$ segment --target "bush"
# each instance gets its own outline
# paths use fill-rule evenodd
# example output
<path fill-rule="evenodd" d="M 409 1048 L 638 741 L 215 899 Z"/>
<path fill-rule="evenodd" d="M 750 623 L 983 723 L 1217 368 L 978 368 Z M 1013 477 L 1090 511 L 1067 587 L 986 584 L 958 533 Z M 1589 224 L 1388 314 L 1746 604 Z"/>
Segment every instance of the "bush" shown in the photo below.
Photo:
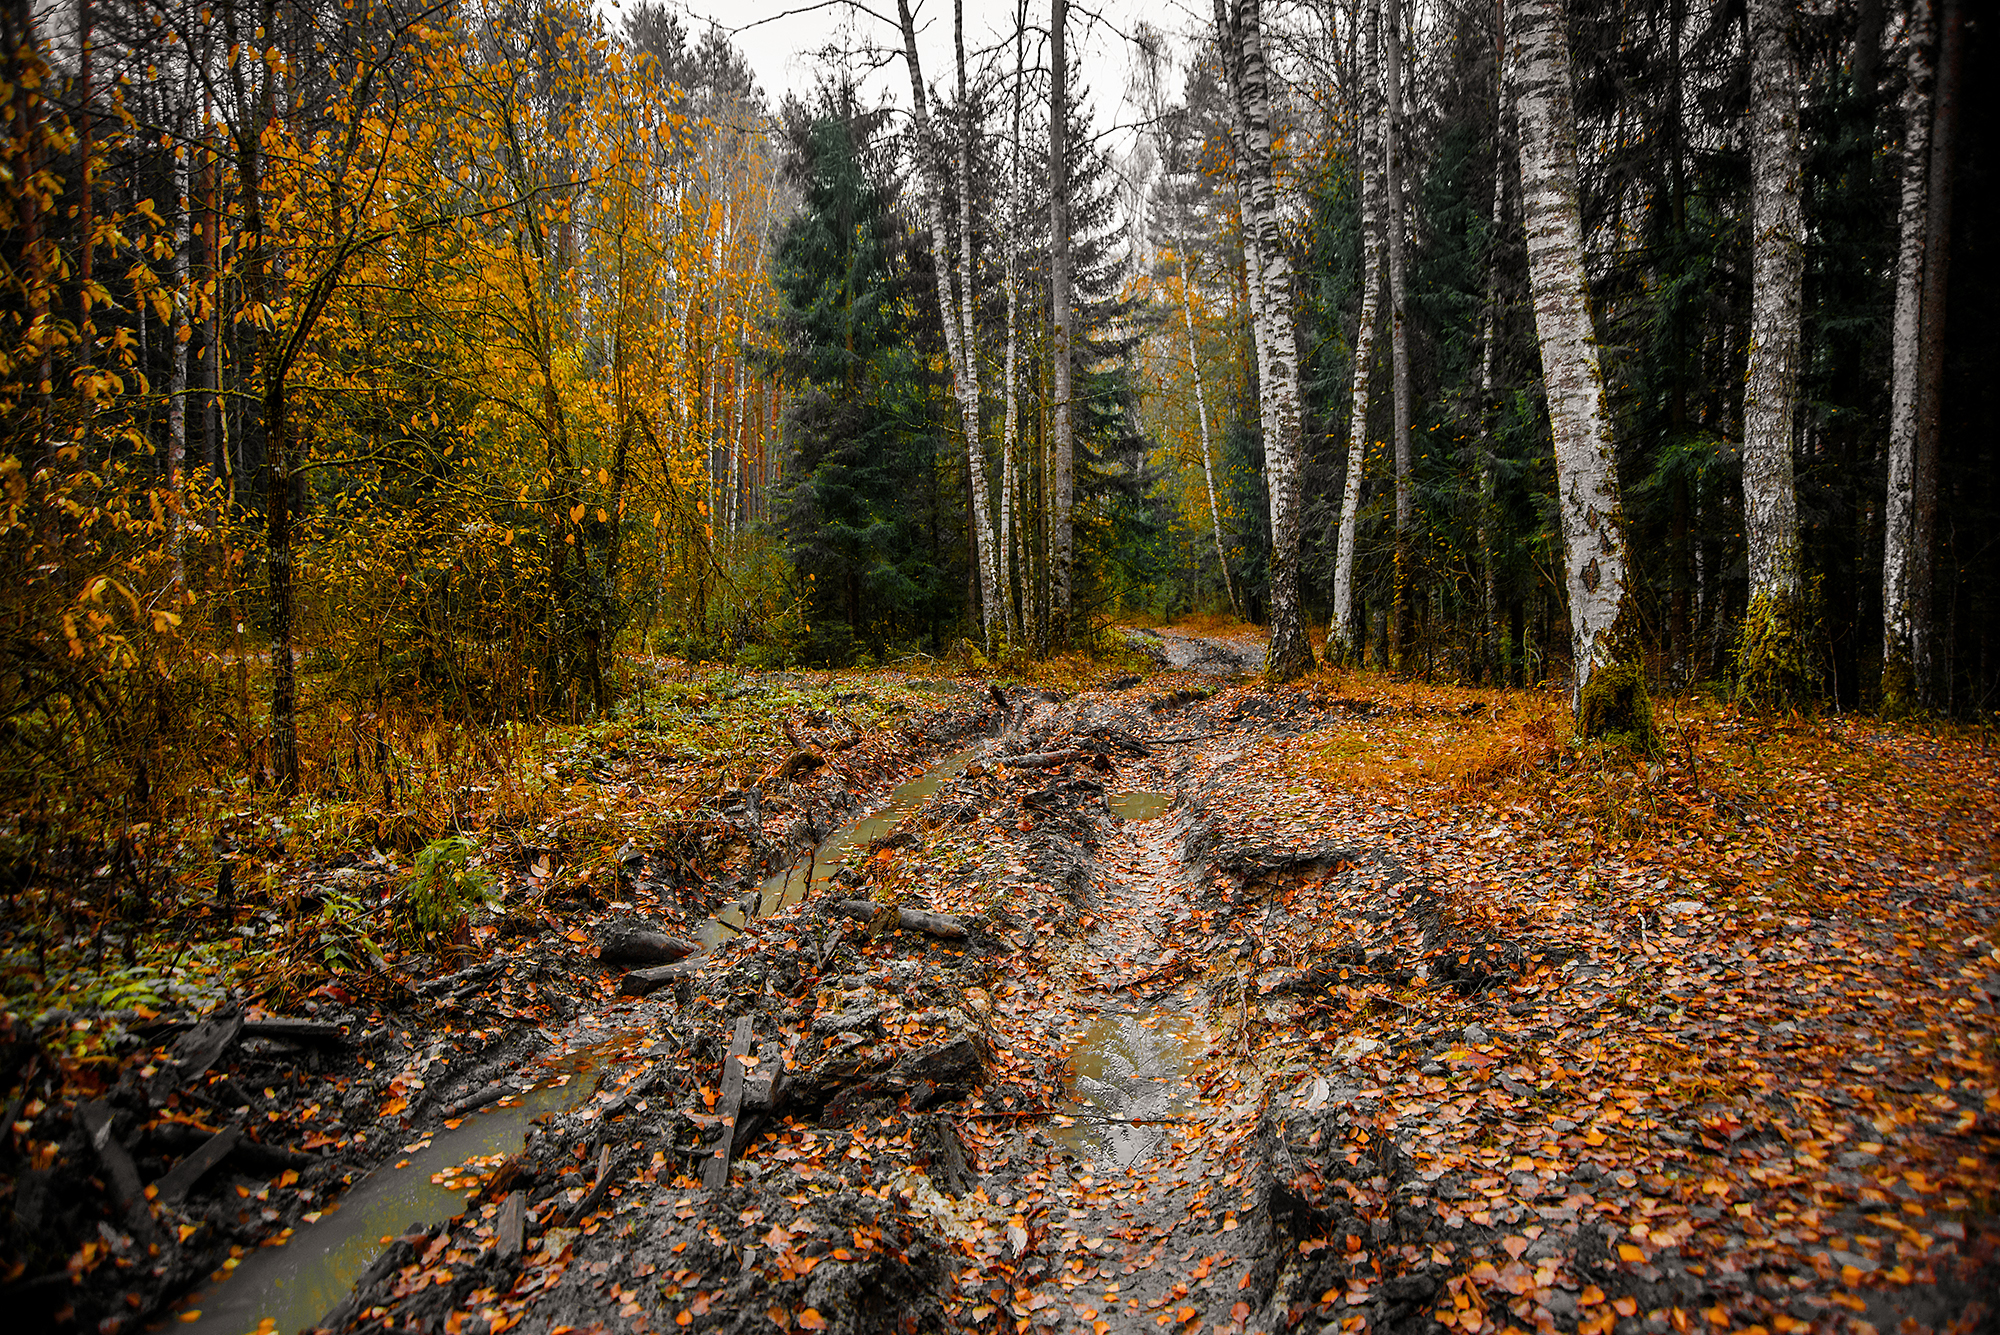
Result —
<path fill-rule="evenodd" d="M 496 903 L 493 876 L 468 864 L 474 846 L 464 837 L 455 835 L 433 841 L 417 853 L 397 924 L 399 939 L 411 949 L 425 949 L 456 936 L 465 917 L 474 908 Z"/>

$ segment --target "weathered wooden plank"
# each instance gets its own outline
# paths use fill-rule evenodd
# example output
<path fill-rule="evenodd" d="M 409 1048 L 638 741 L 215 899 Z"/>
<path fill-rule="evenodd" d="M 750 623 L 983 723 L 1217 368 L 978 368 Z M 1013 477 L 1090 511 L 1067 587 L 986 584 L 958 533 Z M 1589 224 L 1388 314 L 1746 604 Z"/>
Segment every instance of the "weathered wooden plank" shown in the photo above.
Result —
<path fill-rule="evenodd" d="M 241 1016 L 232 1014 L 203 1021 L 178 1039 L 168 1061 L 147 1081 L 147 1096 L 156 1105 L 164 1103 L 168 1096 L 203 1075 L 239 1037 L 245 1024 Z"/>
<path fill-rule="evenodd" d="M 241 1126 L 231 1125 L 217 1132 L 181 1160 L 155 1183 L 158 1199 L 165 1204 L 176 1204 L 211 1170 L 227 1157 L 242 1138 Z"/>
<path fill-rule="evenodd" d="M 745 1067 L 742 1059 L 748 1055 L 752 1040 L 753 1020 L 748 1015 L 737 1019 L 729 1051 L 724 1063 L 721 1093 L 716 1109 L 722 1119 L 715 1139 L 703 1168 L 703 1182 L 706 1189 L 715 1190 L 726 1186 L 735 1147 L 737 1123 L 742 1110 L 745 1082 Z"/>
<path fill-rule="evenodd" d="M 495 1232 L 498 1253 L 503 1260 L 521 1256 L 525 1243 L 526 1193 L 519 1189 L 508 1194 L 503 1200 L 496 1219 Z"/>

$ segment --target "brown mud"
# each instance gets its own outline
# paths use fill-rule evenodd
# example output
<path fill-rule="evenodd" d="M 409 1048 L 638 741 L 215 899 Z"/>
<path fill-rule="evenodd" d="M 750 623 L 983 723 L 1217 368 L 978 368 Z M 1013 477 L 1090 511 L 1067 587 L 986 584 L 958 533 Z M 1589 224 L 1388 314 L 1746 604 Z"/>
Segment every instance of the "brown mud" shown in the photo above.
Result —
<path fill-rule="evenodd" d="M 519 1151 L 465 1156 L 459 1202 L 382 1227 L 377 1258 L 312 1320 L 335 1331 L 1001 1331 L 1559 1330 L 1643 1335 L 1706 1329 L 1993 1329 L 1995 1110 L 1995 950 L 1991 875 L 1875 865 L 1964 937 L 1900 938 L 1895 920 L 1731 894 L 1696 879 L 1643 881 L 1612 852 L 1582 869 L 1527 824 L 1468 808 L 1419 809 L 1316 779 L 1313 757 L 1364 742 L 1406 705 L 1232 680 L 1255 664 L 1239 647 L 1161 636 L 1160 657 L 1180 669 L 1066 696 L 1016 688 L 939 719 L 925 734 L 933 760 L 975 733 L 986 740 L 805 895 L 742 896 L 805 842 L 783 832 L 862 802 L 738 793 L 733 875 L 703 894 L 606 899 L 596 918 L 643 912 L 680 936 L 704 937 L 697 907 L 741 923 L 643 988 L 579 950 L 462 974 L 405 1021 L 370 1016 L 355 1048 L 375 1063 L 349 1118 L 394 1159 L 479 1125 L 463 1106 L 497 1084 L 526 1131 Z M 1919 977 L 1939 1024 L 1883 1091 L 1875 1064 L 1829 1080 L 1818 1049 L 1835 1031 L 1796 970 L 1815 968 L 1865 996 Z M 355 1144 L 289 1183 L 235 1164 L 206 1187 L 215 1241 L 285 1224 L 359 1172 Z M 104 1261 L 62 1292 L 76 1318 L 142 1320 L 172 1290 L 110 1223 Z M 100 1271 L 132 1284 L 140 1303 L 83 1305 Z M 566 996 L 567 1029 L 495 1022 Z M 572 1082 L 553 1094 L 545 1053 L 569 1055 Z M 238 1053 L 227 1080 L 263 1079 Z M 1604 881 L 1628 891 L 1608 914 Z"/>

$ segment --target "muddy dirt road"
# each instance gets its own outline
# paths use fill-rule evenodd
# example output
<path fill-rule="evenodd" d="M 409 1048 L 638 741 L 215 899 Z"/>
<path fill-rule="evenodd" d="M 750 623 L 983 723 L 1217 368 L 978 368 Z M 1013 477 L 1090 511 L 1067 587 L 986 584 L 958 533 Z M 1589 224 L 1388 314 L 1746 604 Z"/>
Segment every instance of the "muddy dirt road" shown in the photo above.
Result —
<path fill-rule="evenodd" d="M 1991 881 L 1910 860 L 1894 884 L 1925 896 L 1927 925 L 1733 892 L 1703 866 L 1655 877 L 1614 845 L 1580 863 L 1557 824 L 1475 803 L 1421 803 L 1328 776 L 1330 757 L 1386 757 L 1421 775 L 1432 739 L 1486 727 L 1481 697 L 1258 684 L 1244 645 L 1173 634 L 1141 637 L 1172 670 L 1074 693 L 988 687 L 898 771 L 907 800 L 866 824 L 803 762 L 732 796 L 718 846 L 764 847 L 804 825 L 802 898 L 740 879 L 713 927 L 641 903 L 592 920 L 603 958 L 574 957 L 569 1024 L 549 1027 L 480 1004 L 533 981 L 506 964 L 447 985 L 453 1003 L 370 1040 L 382 1167 L 347 1199 L 309 1201 L 324 1218 L 181 1304 L 199 1329 L 449 1330 L 1001 1331 L 1566 1330 L 1642 1335 L 1707 1327 L 1979 1329 L 1994 1269 L 1990 1221 L 1967 1189 L 1990 1161 L 2000 1086 L 1976 1057 L 1994 1040 Z M 1934 1019 L 1885 1093 L 1879 1056 L 1855 1068 L 1810 1035 L 1822 988 L 1890 991 Z M 677 962 L 613 961 L 610 942 L 643 938 L 648 912 L 705 949 Z M 415 1199 L 368 1184 L 429 1170 L 441 1195 Z M 299 1207 L 282 1177 L 246 1199 L 278 1217 Z M 339 1244 L 361 1253 L 332 1278 L 307 1276 Z"/>

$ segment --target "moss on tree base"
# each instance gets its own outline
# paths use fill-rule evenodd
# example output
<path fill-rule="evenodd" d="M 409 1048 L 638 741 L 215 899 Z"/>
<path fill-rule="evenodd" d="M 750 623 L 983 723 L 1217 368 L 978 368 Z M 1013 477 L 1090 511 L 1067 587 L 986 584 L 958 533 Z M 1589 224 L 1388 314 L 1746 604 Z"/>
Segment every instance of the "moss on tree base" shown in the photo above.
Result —
<path fill-rule="evenodd" d="M 1816 588 L 1801 591 L 1762 593 L 1753 598 L 1738 637 L 1737 654 L 1738 670 L 1737 701 L 1758 708 L 1778 708 L 1807 702 L 1817 697 L 1821 676 L 1821 660 L 1816 644 L 1819 635 Z"/>
<path fill-rule="evenodd" d="M 1660 752 L 1660 740 L 1642 670 L 1637 664 L 1623 663 L 1600 668 L 1586 681 L 1578 704 L 1577 733 L 1580 738 L 1622 747 L 1640 755 L 1653 756 Z"/>

